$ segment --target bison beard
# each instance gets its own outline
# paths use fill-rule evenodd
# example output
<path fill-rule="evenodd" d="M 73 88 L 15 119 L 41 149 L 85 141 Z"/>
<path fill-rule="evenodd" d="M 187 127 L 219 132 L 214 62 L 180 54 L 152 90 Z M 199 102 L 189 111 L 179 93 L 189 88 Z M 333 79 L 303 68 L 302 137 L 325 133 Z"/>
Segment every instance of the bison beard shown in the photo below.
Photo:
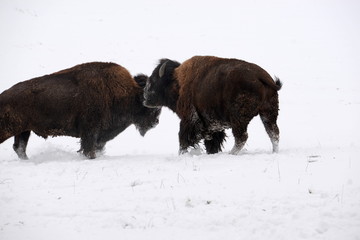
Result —
<path fill-rule="evenodd" d="M 31 130 L 41 137 L 66 135 L 81 138 L 81 147 L 79 151 L 89 158 L 96 158 L 96 151 L 102 151 L 107 141 L 111 140 L 130 125 L 134 123 L 141 135 L 157 125 L 160 112 L 160 108 L 148 108 L 143 106 L 143 89 L 147 78 L 144 74 L 133 78 L 125 68 L 113 63 L 106 63 L 94 62 L 80 65 L 45 76 L 18 83 L 0 95 L 0 144 L 10 137 L 15 136 L 13 147 L 20 159 L 27 159 L 26 149 Z"/>
<path fill-rule="evenodd" d="M 235 140 L 235 144 L 231 151 L 232 154 L 238 154 L 243 147 L 248 137 L 247 132 L 247 127 L 252 118 L 259 115 L 271 140 L 274 152 L 278 152 L 279 130 L 277 125 L 278 107 L 278 92 L 282 85 L 278 77 L 274 81 L 266 71 L 254 64 L 235 59 L 228 59 L 206 56 L 196 56 L 181 64 L 168 59 L 162 59 L 148 80 L 144 92 L 145 106 L 152 107 L 166 106 L 177 113 L 181 121 L 179 135 L 180 153 L 187 152 L 189 147 L 195 147 L 203 138 L 207 153 L 216 153 L 220 151 L 226 136 L 224 130 L 231 127 Z"/>

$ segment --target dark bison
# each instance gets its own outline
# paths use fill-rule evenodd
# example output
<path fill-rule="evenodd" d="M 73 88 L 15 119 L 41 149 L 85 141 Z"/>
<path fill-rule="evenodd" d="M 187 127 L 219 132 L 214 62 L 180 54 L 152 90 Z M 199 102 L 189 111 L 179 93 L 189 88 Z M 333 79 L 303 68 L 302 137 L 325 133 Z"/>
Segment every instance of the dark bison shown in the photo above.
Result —
<path fill-rule="evenodd" d="M 13 147 L 20 159 L 27 159 L 26 148 L 31 131 L 42 137 L 66 135 L 81 138 L 81 147 L 79 151 L 91 159 L 96 157 L 96 151 L 102 151 L 107 141 L 111 140 L 130 125 L 134 124 L 142 136 L 150 129 L 157 125 L 160 112 L 160 108 L 148 108 L 143 106 L 143 90 L 147 77 L 143 75 L 139 75 L 133 78 L 125 68 L 113 63 L 92 62 L 83 64 L 51 74 L 19 83 L 0 94 L 0 143 L 15 135 L 15 141 Z"/>
<path fill-rule="evenodd" d="M 226 136 L 224 130 L 231 127 L 235 140 L 235 144 L 231 151 L 232 155 L 239 153 L 248 138 L 247 127 L 252 118 L 259 114 L 272 143 L 274 152 L 278 152 L 279 130 L 276 123 L 278 115 L 278 92 L 281 88 L 282 84 L 277 77 L 274 81 L 266 71 L 257 65 L 236 59 L 228 59 L 209 56 L 196 56 L 181 64 L 168 59 L 162 59 L 147 81 L 144 93 L 144 105 L 148 107 L 156 107 L 167 106 L 178 115 L 181 120 L 180 125 L 179 138 L 180 146 L 179 153 L 185 153 L 190 146 L 195 147 L 203 139 L 208 154 L 220 152 Z"/>

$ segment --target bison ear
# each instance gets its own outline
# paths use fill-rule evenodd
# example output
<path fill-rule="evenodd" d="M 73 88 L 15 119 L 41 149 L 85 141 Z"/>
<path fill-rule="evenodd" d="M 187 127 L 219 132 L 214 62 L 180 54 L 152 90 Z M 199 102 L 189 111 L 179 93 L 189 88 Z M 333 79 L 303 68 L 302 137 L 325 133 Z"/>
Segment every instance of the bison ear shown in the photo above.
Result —
<path fill-rule="evenodd" d="M 134 79 L 140 87 L 144 88 L 146 84 L 146 82 L 148 78 L 146 75 L 142 74 L 137 74 L 139 75 L 134 76 Z"/>
<path fill-rule="evenodd" d="M 165 61 L 161 66 L 159 70 L 159 77 L 162 78 L 164 76 L 166 65 L 168 62 L 169 61 Z"/>

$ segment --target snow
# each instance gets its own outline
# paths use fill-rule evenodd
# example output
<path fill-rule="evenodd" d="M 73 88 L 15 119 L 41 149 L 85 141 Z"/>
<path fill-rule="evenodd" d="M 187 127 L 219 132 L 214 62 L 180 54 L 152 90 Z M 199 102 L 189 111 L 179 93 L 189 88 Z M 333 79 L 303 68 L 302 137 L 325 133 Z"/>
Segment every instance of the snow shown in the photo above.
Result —
<path fill-rule="evenodd" d="M 94 61 L 113 61 L 126 67 L 133 75 L 142 72 L 150 75 L 159 58 L 167 57 L 181 62 L 196 54 L 238 58 L 259 64 L 271 74 L 279 76 L 284 85 L 280 93 L 280 114 L 278 122 L 281 133 L 280 153 L 271 154 L 271 144 L 258 117 L 249 124 L 249 138 L 245 148 L 237 157 L 228 154 L 234 141 L 230 130 L 223 154 L 208 155 L 200 151 L 178 157 L 178 117 L 167 109 L 163 109 L 159 125 L 142 138 L 132 126 L 106 145 L 106 153 L 93 161 L 76 154 L 80 140 L 67 137 L 50 138 L 46 141 L 32 134 L 28 148 L 29 161 L 20 161 L 12 149 L 12 138 L 0 145 L 0 239 L 214 239 L 360 239 L 360 142 L 359 138 L 360 102 L 359 66 L 360 58 L 359 3 L 355 1 L 281 1 L 187 1 L 169 2 L 164 0 L 123 2 L 119 1 L 49 1 L 1 0 L 0 5 L 0 92 L 18 82 L 60 70 L 80 63 Z"/>

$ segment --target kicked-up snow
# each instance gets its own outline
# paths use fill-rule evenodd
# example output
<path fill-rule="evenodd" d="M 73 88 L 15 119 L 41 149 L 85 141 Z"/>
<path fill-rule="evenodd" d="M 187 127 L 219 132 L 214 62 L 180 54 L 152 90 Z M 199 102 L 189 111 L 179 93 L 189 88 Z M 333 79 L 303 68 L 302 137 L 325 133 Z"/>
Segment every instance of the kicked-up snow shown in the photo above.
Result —
<path fill-rule="evenodd" d="M 234 142 L 230 129 L 223 153 L 208 156 L 201 150 L 177 156 L 179 119 L 165 107 L 162 112 L 159 125 L 142 138 L 132 126 L 107 144 L 105 153 L 94 160 L 89 160 L 75 152 L 80 148 L 78 139 L 66 137 L 43 139 L 32 133 L 28 147 L 29 161 L 19 160 L 12 149 L 13 138 L 0 144 L 0 240 L 37 239 L 228 239 L 345 239 L 360 240 L 360 143 L 359 139 L 360 105 L 359 91 L 360 33 L 358 29 L 360 4 L 355 1 L 224 1 L 220 2 L 204 1 L 191 2 L 137 1 L 126 3 L 115 1 L 63 1 L 54 3 L 43 1 L 6 1 L 0 2 L 0 93 L 20 81 L 57 71 L 80 63 L 94 61 L 112 61 L 125 66 L 133 75 L 142 72 L 150 75 L 160 57 L 183 61 L 194 55 L 212 55 L 237 58 L 256 63 L 281 79 L 284 84 L 279 93 L 280 109 L 278 123 L 280 130 L 280 150 L 278 154 L 271 154 L 271 143 L 259 118 L 254 118 L 248 128 L 249 140 L 238 156 L 228 154 Z"/>

